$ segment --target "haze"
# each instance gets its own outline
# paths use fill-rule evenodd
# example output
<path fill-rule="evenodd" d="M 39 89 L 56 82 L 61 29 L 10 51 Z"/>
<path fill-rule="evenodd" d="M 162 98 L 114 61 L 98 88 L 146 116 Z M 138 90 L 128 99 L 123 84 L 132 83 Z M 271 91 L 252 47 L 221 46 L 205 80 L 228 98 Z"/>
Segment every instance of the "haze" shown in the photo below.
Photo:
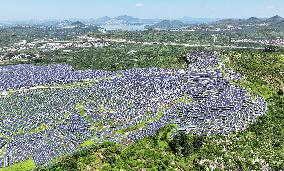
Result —
<path fill-rule="evenodd" d="M 284 16 L 284 0 L 237 0 L 233 1 L 229 0 L 203 0 L 199 1 L 193 0 L 178 0 L 178 4 L 176 0 L 136 0 L 83 0 L 59 0 L 10 0 L 8 1 L 2 1 L 0 8 L 0 20 L 16 20 L 39 19 L 54 19 L 77 18 L 95 18 L 103 16 L 108 16 L 112 17 L 120 15 L 129 15 L 142 18 L 177 18 L 185 16 L 204 18 L 247 18 L 252 16 L 265 18 L 270 16 L 277 15 Z"/>

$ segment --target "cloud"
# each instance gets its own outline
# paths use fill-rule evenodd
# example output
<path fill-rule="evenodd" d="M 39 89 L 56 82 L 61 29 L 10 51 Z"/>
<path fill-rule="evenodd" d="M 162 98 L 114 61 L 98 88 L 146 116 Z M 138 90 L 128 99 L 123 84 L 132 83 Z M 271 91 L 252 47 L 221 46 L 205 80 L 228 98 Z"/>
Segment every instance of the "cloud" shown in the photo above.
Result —
<path fill-rule="evenodd" d="M 134 5 L 137 7 L 143 7 L 145 5 L 141 3 L 138 3 Z"/>

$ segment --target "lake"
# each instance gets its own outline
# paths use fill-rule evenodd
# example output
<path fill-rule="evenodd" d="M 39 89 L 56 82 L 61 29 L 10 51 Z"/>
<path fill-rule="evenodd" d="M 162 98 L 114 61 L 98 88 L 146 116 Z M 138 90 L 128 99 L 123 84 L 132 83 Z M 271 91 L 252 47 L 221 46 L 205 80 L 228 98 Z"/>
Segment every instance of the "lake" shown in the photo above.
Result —
<path fill-rule="evenodd" d="M 143 28 L 147 25 L 150 25 L 148 24 L 144 24 L 142 25 L 100 25 L 99 27 L 105 28 L 107 30 L 117 30 L 132 31 L 143 31 L 147 29 Z"/>

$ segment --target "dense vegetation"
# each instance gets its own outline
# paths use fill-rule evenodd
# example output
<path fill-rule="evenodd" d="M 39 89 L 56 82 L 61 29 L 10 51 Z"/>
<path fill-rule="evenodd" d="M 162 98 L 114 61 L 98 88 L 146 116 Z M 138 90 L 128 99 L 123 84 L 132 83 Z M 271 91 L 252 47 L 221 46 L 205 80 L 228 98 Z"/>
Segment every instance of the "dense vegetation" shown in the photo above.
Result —
<path fill-rule="evenodd" d="M 10 64 L 25 63 L 31 63 L 39 65 L 53 64 L 60 63 L 66 63 L 72 65 L 74 68 L 83 70 L 86 69 L 94 69 L 92 70 L 101 69 L 111 71 L 127 69 L 132 68 L 159 67 L 164 68 L 176 68 L 185 67 L 184 60 L 183 62 L 182 58 L 190 49 L 186 47 L 178 46 L 166 46 L 158 45 L 150 46 L 139 44 L 126 45 L 124 44 L 112 44 L 111 46 L 103 48 L 76 49 L 72 50 L 72 52 L 66 53 L 61 50 L 55 51 L 45 52 L 41 52 L 41 58 L 37 59 L 32 59 L 25 61 L 11 61 Z M 4 63 L 5 66 L 8 63 Z"/>
<path fill-rule="evenodd" d="M 147 26 L 145 27 L 148 29 L 154 29 L 156 28 L 166 30 L 174 29 L 179 28 L 187 25 L 182 22 L 178 20 L 164 20 L 160 22 L 153 25 Z"/>
<path fill-rule="evenodd" d="M 0 28 L 0 46 L 4 46 L 11 45 L 14 43 L 18 43 L 19 41 L 26 40 L 29 42 L 36 40 L 40 40 L 42 39 L 49 40 L 47 39 L 64 40 L 73 40 L 75 36 L 96 32 L 99 29 L 96 27 L 92 27 L 84 28 L 78 27 L 65 29 L 61 28 L 51 27 L 31 26 L 14 26 L 16 27 Z"/>
<path fill-rule="evenodd" d="M 186 43 L 209 43 L 213 42 L 213 37 L 212 39 L 211 33 L 201 32 L 192 33 L 190 32 L 176 32 L 160 31 L 149 30 L 145 31 L 136 32 L 126 31 L 115 31 L 109 32 L 105 34 L 97 33 L 93 35 L 96 37 L 106 38 L 113 39 L 122 39 L 131 40 L 139 42 L 154 42 L 161 43 L 165 42 Z"/>
<path fill-rule="evenodd" d="M 260 117 L 256 123 L 250 126 L 246 131 L 232 134 L 228 136 L 213 135 L 206 137 L 200 137 L 193 135 L 185 135 L 181 133 L 172 139 L 168 136 L 174 126 L 169 126 L 161 130 L 156 137 L 148 137 L 136 143 L 126 146 L 110 143 L 94 146 L 89 149 L 76 154 L 72 156 L 65 156 L 52 167 L 40 169 L 41 170 L 126 170 L 199 170 L 208 169 L 231 170 L 264 170 L 268 169 L 273 170 L 279 170 L 284 168 L 284 110 L 283 81 L 284 56 L 282 51 L 275 53 L 266 53 L 258 51 L 225 51 L 220 52 L 224 58 L 226 66 L 241 73 L 246 76 L 246 80 L 235 83 L 265 97 L 269 105 L 268 111 L 264 116 Z M 152 66 L 156 66 L 154 62 Z"/>
<path fill-rule="evenodd" d="M 238 43 L 231 41 L 234 40 L 248 39 L 257 40 L 267 40 L 281 38 L 284 36 L 284 18 L 280 21 L 269 21 L 271 20 L 263 21 L 261 20 L 258 22 L 247 20 L 242 21 L 234 20 L 223 20 L 219 22 L 208 24 L 202 24 L 190 26 L 186 28 L 182 31 L 167 31 L 163 30 L 159 31 L 150 29 L 145 31 L 134 32 L 128 31 L 112 31 L 105 34 L 99 33 L 93 34 L 97 37 L 119 39 L 123 39 L 136 41 L 141 42 L 149 41 L 156 42 L 173 42 L 178 43 L 201 44 L 230 45 L 246 46 L 253 47 L 257 45 L 253 43 L 244 43 L 246 42 Z M 171 27 L 171 23 L 167 23 L 165 24 Z M 177 23 L 176 25 L 182 25 Z M 177 27 L 181 29 L 181 26 Z M 214 37 L 216 38 L 214 43 Z"/>

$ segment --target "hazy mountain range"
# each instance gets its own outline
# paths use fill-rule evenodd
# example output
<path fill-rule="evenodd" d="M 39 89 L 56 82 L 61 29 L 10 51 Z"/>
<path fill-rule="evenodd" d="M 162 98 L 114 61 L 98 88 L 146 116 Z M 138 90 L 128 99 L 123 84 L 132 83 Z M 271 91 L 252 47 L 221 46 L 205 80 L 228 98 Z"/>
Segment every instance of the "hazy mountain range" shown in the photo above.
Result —
<path fill-rule="evenodd" d="M 205 19 L 195 20 L 195 23 L 193 22 L 195 18 L 188 18 L 192 20 L 187 20 L 191 22 L 184 22 L 185 20 L 164 20 L 160 22 L 156 23 L 152 25 L 147 25 L 146 28 L 148 29 L 165 30 L 176 29 L 189 26 L 193 24 L 202 24 L 204 23 L 209 24 L 220 26 L 229 25 L 263 25 L 276 26 L 276 27 L 280 26 L 284 26 L 284 19 L 278 15 L 277 15 L 270 18 L 261 18 L 251 17 L 247 19 L 225 19 L 215 20 Z"/>
<path fill-rule="evenodd" d="M 202 18 L 184 17 L 177 19 L 173 20 L 163 19 L 143 19 L 126 15 L 120 15 L 122 16 L 112 17 L 104 16 L 99 18 L 93 19 L 77 19 L 55 20 L 38 20 L 16 21 L 11 21 L 1 22 L 0 20 L 0 25 L 4 26 L 23 25 L 29 25 L 52 26 L 57 26 L 62 27 L 69 26 L 76 26 L 93 25 L 97 26 L 106 25 L 149 25 L 148 28 L 171 29 L 194 24 L 210 23 L 213 24 L 248 24 L 275 23 L 284 22 L 283 18 L 277 15 L 270 18 L 259 18 L 253 17 L 246 19 L 229 19 L 207 18 Z"/>
<path fill-rule="evenodd" d="M 238 24 L 261 24 L 265 23 L 269 24 L 273 23 L 275 24 L 280 22 L 284 22 L 284 18 L 283 18 L 278 15 L 274 16 L 270 18 L 263 18 L 251 17 L 247 19 L 223 19 L 216 22 L 219 24 L 233 24 L 231 25 Z"/>
<path fill-rule="evenodd" d="M 126 15 L 120 15 L 122 16 L 112 17 L 104 16 L 99 18 L 83 19 L 72 19 L 60 20 L 56 19 L 52 20 L 53 19 L 47 20 L 36 20 L 16 21 L 0 21 L 0 24 L 5 25 L 46 25 L 44 26 L 53 25 L 57 25 L 75 22 L 78 21 L 88 25 L 136 25 L 151 24 L 155 24 L 164 20 L 165 19 L 143 19 Z M 184 18 L 175 19 L 184 23 L 189 24 L 207 23 L 210 22 L 217 21 L 218 19 L 203 18 L 183 17 Z"/>
<path fill-rule="evenodd" d="M 106 16 L 95 19 L 90 20 L 93 24 L 104 25 L 108 25 L 127 24 L 155 24 L 164 20 L 165 19 L 142 19 L 130 16 L 124 15 L 116 17 L 113 18 Z M 175 20 L 178 20 L 186 24 L 191 24 L 204 23 L 216 21 L 219 19 L 202 18 L 184 17 L 183 18 L 177 19 Z"/>
<path fill-rule="evenodd" d="M 85 21 L 87 22 L 96 25 L 122 25 L 129 24 L 127 25 L 138 24 L 153 24 L 158 22 L 162 20 L 160 19 L 142 19 L 130 16 L 124 15 L 120 16 L 118 16 L 113 18 L 106 16 L 95 19 L 90 19 L 89 21 Z"/>

